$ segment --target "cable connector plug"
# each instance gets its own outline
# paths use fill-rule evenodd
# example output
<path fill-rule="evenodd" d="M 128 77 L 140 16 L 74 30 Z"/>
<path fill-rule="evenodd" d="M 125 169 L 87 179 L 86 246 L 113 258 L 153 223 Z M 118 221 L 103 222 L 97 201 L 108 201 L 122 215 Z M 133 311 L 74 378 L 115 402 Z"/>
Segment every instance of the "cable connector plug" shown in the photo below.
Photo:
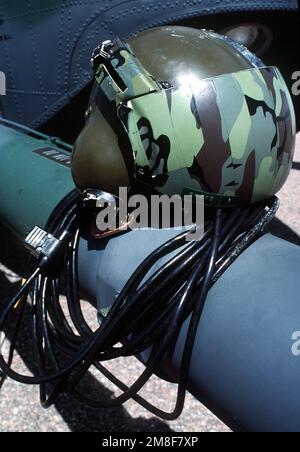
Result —
<path fill-rule="evenodd" d="M 28 235 L 25 239 L 24 243 L 26 247 L 30 252 L 38 261 L 38 266 L 41 268 L 49 267 L 54 263 L 61 254 L 63 250 L 71 239 L 71 235 L 66 229 L 62 232 L 59 238 L 57 238 L 51 234 L 36 226 Z"/>
<path fill-rule="evenodd" d="M 41 256 L 45 257 L 49 257 L 55 250 L 58 245 L 59 240 L 50 234 L 40 228 L 36 226 L 29 234 L 25 239 L 25 246 L 36 259 L 40 258 Z"/>

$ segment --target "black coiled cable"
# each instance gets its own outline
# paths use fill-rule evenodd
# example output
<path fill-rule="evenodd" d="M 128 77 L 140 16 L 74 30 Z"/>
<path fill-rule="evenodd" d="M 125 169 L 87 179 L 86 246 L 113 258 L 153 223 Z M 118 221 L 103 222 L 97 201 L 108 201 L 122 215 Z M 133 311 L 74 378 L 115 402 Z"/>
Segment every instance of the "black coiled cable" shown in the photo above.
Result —
<path fill-rule="evenodd" d="M 18 310 L 18 319 L 11 346 L 8 361 L 0 353 L 0 368 L 5 375 L 22 383 L 40 385 L 40 397 L 43 407 L 49 407 L 61 393 L 67 392 L 80 402 L 94 408 L 102 408 L 116 406 L 132 398 L 155 415 L 167 420 L 173 420 L 181 414 L 184 404 L 194 343 L 199 323 L 209 289 L 241 252 L 261 235 L 262 230 L 274 217 L 279 206 L 277 198 L 271 199 L 266 212 L 266 205 L 244 209 L 226 210 L 216 209 L 213 220 L 206 224 L 206 231 L 201 241 L 187 243 L 186 238 L 190 231 L 184 232 L 170 240 L 148 256 L 131 277 L 97 330 L 93 331 L 86 321 L 81 307 L 78 284 L 77 254 L 80 235 L 78 211 L 81 207 L 81 197 L 73 192 L 55 211 L 48 222 L 47 231 L 56 236 L 66 230 L 72 238 L 66 246 L 60 272 L 48 272 L 38 266 L 13 299 L 0 310 L 0 331 L 3 331 L 13 310 Z M 176 406 L 172 413 L 166 413 L 142 398 L 138 393 L 151 376 L 159 370 L 162 361 L 171 359 L 181 327 L 188 318 L 189 325 L 181 362 Z M 29 291 L 32 299 L 31 314 L 33 340 L 36 351 L 39 374 L 33 377 L 16 373 L 11 367 L 15 344 Z M 151 347 L 151 354 L 143 373 L 129 388 L 103 366 L 103 362 L 123 356 L 138 355 Z M 91 399 L 79 392 L 78 386 L 92 365 L 122 390 L 122 395 L 111 401 L 100 401 Z M 177 254 L 145 280 L 150 269 L 162 258 L 177 250 Z M 67 314 L 62 308 L 60 301 L 61 286 L 65 287 L 67 302 Z"/>

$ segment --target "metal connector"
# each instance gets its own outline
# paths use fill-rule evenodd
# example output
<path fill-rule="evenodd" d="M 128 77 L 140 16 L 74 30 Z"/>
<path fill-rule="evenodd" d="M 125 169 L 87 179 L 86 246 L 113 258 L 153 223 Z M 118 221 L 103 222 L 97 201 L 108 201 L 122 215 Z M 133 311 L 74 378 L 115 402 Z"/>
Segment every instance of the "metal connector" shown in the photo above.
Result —
<path fill-rule="evenodd" d="M 43 257 L 50 257 L 54 252 L 57 248 L 59 244 L 59 240 L 52 235 L 48 233 L 42 229 L 36 226 L 29 234 L 26 238 L 24 243 L 26 247 L 34 257 L 38 258 Z"/>
<path fill-rule="evenodd" d="M 93 70 L 96 71 L 100 64 L 107 64 L 110 60 L 113 57 L 122 50 L 127 48 L 125 44 L 119 37 L 114 40 L 107 40 L 101 43 L 93 52 L 91 60 L 91 65 Z"/>
<path fill-rule="evenodd" d="M 110 60 L 111 56 L 110 52 L 109 54 L 109 49 L 113 47 L 113 41 L 109 40 L 105 41 L 94 50 L 92 55 L 91 62 L 92 69 L 95 71 L 98 68 L 99 64 L 102 64 Z"/>
<path fill-rule="evenodd" d="M 119 203 L 119 198 L 109 193 L 102 191 L 94 189 L 87 189 L 84 193 L 83 201 L 83 205 L 88 208 L 96 209 L 105 204 L 112 205 L 116 208 Z"/>

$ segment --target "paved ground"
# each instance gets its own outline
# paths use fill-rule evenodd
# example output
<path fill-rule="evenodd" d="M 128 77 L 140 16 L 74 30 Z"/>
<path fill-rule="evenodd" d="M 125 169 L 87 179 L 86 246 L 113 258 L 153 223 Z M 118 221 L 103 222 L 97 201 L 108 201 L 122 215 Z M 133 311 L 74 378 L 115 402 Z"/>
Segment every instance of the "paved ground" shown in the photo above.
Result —
<path fill-rule="evenodd" d="M 152 416 L 133 402 L 128 402 L 123 408 L 95 412 L 78 405 L 67 397 L 62 397 L 55 406 L 46 412 L 40 407 L 38 401 L 39 396 L 37 388 L 27 387 L 8 381 L 0 394 L 0 431 L 19 431 L 23 432 L 38 431 L 62 432 L 69 431 L 128 432 L 132 431 L 163 432 L 173 431 L 177 432 L 222 431 L 230 431 L 227 427 L 218 420 L 197 401 L 192 396 L 188 396 L 184 412 L 178 421 L 170 422 L 164 422 Z M 299 181 L 300 169 L 300 135 L 298 135 L 298 142 L 294 166 L 288 183 L 280 195 L 282 202 L 282 208 L 272 228 L 274 232 L 292 241 L 299 243 L 300 227 Z M 22 272 L 22 252 L 16 243 L 12 242 L 6 230 L 0 227 L 0 258 L 2 262 L 0 266 L 0 297 L 3 302 L 8 292 L 13 289 L 14 275 L 6 269 L 13 266 L 15 272 Z M 154 378 L 147 387 L 147 396 L 154 402 L 158 400 L 161 404 L 167 400 L 170 405 L 175 395 L 175 388 L 171 385 Z M 97 397 L 111 398 L 113 394 L 113 388 L 103 380 L 90 375 L 85 383 L 91 392 L 97 393 Z M 133 360 L 113 363 L 112 369 L 126 381 L 130 382 L 135 378 L 138 364 Z M 19 348 L 19 358 L 16 363 L 18 369 L 32 369 L 33 358 L 26 334 L 23 341 Z"/>
<path fill-rule="evenodd" d="M 295 155 L 293 167 L 292 171 L 286 184 L 280 194 L 281 207 L 278 214 L 278 219 L 285 225 L 285 229 L 290 228 L 290 237 L 292 238 L 293 233 L 298 234 L 298 240 L 299 242 L 300 230 L 300 201 L 299 197 L 300 193 L 299 189 L 300 177 L 300 132 L 297 137 L 297 142 Z M 282 234 L 284 234 L 284 227 L 281 228 Z M 297 237 L 293 236 L 296 241 Z"/>

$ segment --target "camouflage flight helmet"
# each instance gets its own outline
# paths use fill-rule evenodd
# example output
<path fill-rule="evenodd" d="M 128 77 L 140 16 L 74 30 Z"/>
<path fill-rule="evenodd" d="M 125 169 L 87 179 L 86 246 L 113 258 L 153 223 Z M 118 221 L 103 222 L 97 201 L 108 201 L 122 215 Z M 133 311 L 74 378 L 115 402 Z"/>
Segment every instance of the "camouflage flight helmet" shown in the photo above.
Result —
<path fill-rule="evenodd" d="M 181 27 L 162 27 L 138 34 L 126 44 L 119 39 L 105 42 L 95 50 L 92 60 L 96 80 L 87 114 L 87 122 L 75 145 L 73 155 L 73 173 L 76 184 L 82 190 L 89 188 L 98 189 L 116 194 L 120 186 L 137 187 L 141 190 L 170 195 L 198 194 L 205 195 L 206 204 L 220 207 L 243 206 L 264 201 L 279 191 L 285 182 L 291 169 L 295 145 L 296 125 L 292 101 L 287 87 L 277 67 L 266 66 L 244 47 L 228 38 L 210 31 Z"/>

